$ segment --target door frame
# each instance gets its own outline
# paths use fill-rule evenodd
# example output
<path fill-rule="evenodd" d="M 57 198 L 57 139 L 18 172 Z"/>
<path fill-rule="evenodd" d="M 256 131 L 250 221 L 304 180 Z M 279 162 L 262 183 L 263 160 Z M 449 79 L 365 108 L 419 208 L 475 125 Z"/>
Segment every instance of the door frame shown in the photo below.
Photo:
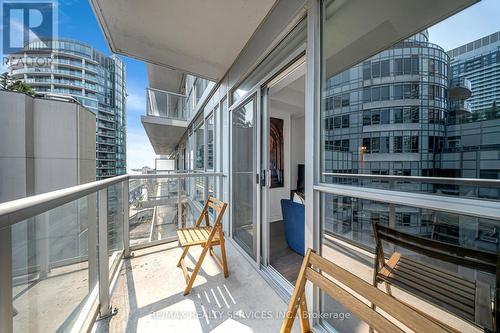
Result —
<path fill-rule="evenodd" d="M 254 87 L 245 97 L 232 105 L 228 108 L 229 116 L 229 131 L 230 135 L 229 142 L 229 154 L 230 158 L 229 169 L 229 191 L 230 221 L 229 225 L 230 237 L 241 254 L 255 267 L 259 267 L 260 263 L 260 240 L 261 229 L 260 216 L 260 199 L 260 183 L 256 183 L 256 179 L 260 179 L 260 174 L 259 169 L 260 163 L 260 146 L 259 144 L 261 119 L 260 114 L 261 109 L 260 104 L 260 91 Z M 232 177 L 233 167 L 233 155 L 232 151 L 233 145 L 233 133 L 232 128 L 233 112 L 239 109 L 252 100 L 254 101 L 254 113 L 255 117 L 254 121 L 253 142 L 254 146 L 253 153 L 253 166 L 254 180 L 253 184 L 255 189 L 253 199 L 254 203 L 253 210 L 253 219 L 252 223 L 255 227 L 253 239 L 253 243 L 255 258 L 252 258 L 240 245 L 234 238 L 233 221 L 233 212 L 234 208 L 233 201 L 233 181 Z"/>
<path fill-rule="evenodd" d="M 256 258 L 253 258 L 243 249 L 239 245 L 234 239 L 232 216 L 233 203 L 232 198 L 233 189 L 232 172 L 233 159 L 232 152 L 233 139 L 232 126 L 232 116 L 234 111 L 249 101 L 250 99 L 255 98 L 256 108 L 256 118 L 258 121 L 257 136 L 258 140 L 256 144 L 257 150 L 254 156 L 257 160 L 255 171 L 256 177 L 261 178 L 261 165 L 262 149 L 261 144 L 262 132 L 262 92 L 264 87 L 292 64 L 302 57 L 307 60 L 306 51 L 307 43 L 305 42 L 288 55 L 282 62 L 266 75 L 257 83 L 239 100 L 228 106 L 229 117 L 229 121 L 228 125 L 229 129 L 229 196 L 230 215 L 229 222 L 230 239 L 234 242 L 236 248 L 253 266 L 262 272 L 262 243 L 263 239 L 262 234 L 263 230 L 262 225 L 261 189 L 260 182 L 257 186 L 254 211 L 254 218 L 256 223 L 256 234 L 258 236 L 254 243 L 256 247 Z M 232 90 L 228 92 L 228 97 L 231 97 Z M 306 76 L 307 74 L 307 62 L 306 64 Z"/>
<path fill-rule="evenodd" d="M 291 294 L 293 290 L 292 284 L 287 281 L 270 263 L 270 188 L 269 151 L 269 143 L 268 145 L 270 126 L 270 107 L 269 90 L 278 83 L 301 66 L 304 66 L 304 71 L 307 70 L 305 51 L 301 53 L 290 61 L 289 59 L 279 65 L 271 79 L 267 80 L 260 88 L 261 94 L 261 135 L 260 139 L 261 149 L 261 159 L 260 172 L 265 175 L 265 184 L 260 183 L 261 193 L 260 198 L 261 204 L 260 221 L 262 233 L 260 234 L 262 247 L 260 269 L 266 272 L 279 286 L 283 288 L 287 294 Z M 305 85 L 304 87 L 304 96 L 305 94 Z M 305 107 L 305 98 L 304 100 L 304 109 Z M 289 165 L 284 167 L 291 167 Z"/>

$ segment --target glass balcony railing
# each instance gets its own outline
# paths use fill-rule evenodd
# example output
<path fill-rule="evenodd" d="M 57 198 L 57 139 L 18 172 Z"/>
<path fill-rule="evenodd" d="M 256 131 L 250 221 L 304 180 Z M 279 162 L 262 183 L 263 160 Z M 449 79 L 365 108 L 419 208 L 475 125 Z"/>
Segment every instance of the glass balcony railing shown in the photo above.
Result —
<path fill-rule="evenodd" d="M 153 89 L 147 89 L 147 115 L 150 116 L 166 118 L 178 120 L 186 120 L 185 108 L 186 102 L 186 98 L 185 96 L 172 93 L 164 91 Z"/>
<path fill-rule="evenodd" d="M 0 332 L 66 332 L 81 331 L 86 323 L 91 322 L 98 312 L 103 316 L 111 313 L 110 302 L 110 285 L 118 273 L 118 268 L 122 258 L 130 256 L 130 251 L 175 240 L 177 226 L 192 226 L 202 208 L 202 204 L 208 195 L 219 195 L 223 179 L 222 174 L 210 173 L 171 173 L 146 175 L 124 175 L 0 204 L 0 260 L 2 267 L 0 277 L 2 291 L 0 299 Z"/>

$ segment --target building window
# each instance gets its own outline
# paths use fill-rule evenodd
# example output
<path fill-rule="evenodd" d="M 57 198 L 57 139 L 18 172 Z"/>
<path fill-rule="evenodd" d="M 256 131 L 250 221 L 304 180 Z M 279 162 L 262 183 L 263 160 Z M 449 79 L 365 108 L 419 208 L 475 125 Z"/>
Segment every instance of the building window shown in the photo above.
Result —
<path fill-rule="evenodd" d="M 417 136 L 395 136 L 394 139 L 393 150 L 394 148 L 394 153 L 418 153 L 419 143 L 419 137 Z"/>
<path fill-rule="evenodd" d="M 204 142 L 205 138 L 204 137 L 204 124 L 202 123 L 195 131 L 195 169 L 204 169 L 204 165 L 205 151 L 204 146 L 205 148 Z"/>
<path fill-rule="evenodd" d="M 461 137 L 459 136 L 450 136 L 449 138 L 448 136 L 447 142 L 448 148 L 452 149 L 456 149 L 460 147 L 461 145 Z"/>
<path fill-rule="evenodd" d="M 380 62 L 380 65 L 381 77 L 386 77 L 390 75 L 390 60 L 384 60 Z"/>
<path fill-rule="evenodd" d="M 347 139 L 344 139 L 340 140 L 335 140 L 333 143 L 333 150 L 335 151 L 339 151 L 348 152 L 349 150 L 349 140 Z"/>
<path fill-rule="evenodd" d="M 371 79 L 371 66 L 370 61 L 368 61 L 363 63 L 363 78 L 364 80 Z"/>
<path fill-rule="evenodd" d="M 369 88 L 364 88 L 363 93 L 363 101 L 366 102 L 371 102 L 389 100 L 390 98 L 390 89 L 388 85 L 386 86 L 377 86 Z"/>
<path fill-rule="evenodd" d="M 443 146 L 443 137 L 435 136 L 429 136 L 428 139 L 428 151 L 431 153 L 438 153 L 442 152 Z"/>
<path fill-rule="evenodd" d="M 443 110 L 435 109 L 429 109 L 428 114 L 428 122 L 434 124 L 444 124 L 445 120 L 444 119 L 444 112 Z"/>
<path fill-rule="evenodd" d="M 380 62 L 378 61 L 374 62 L 372 62 L 372 77 L 375 78 L 380 77 Z"/>
<path fill-rule="evenodd" d="M 338 116 L 335 116 L 333 119 L 333 128 L 348 128 L 350 124 L 350 119 L 348 114 L 344 115 Z"/>
<path fill-rule="evenodd" d="M 214 124 L 214 116 L 213 114 L 208 117 L 206 122 L 207 124 L 207 169 L 212 170 L 214 169 L 214 129 L 215 131 Z"/>
<path fill-rule="evenodd" d="M 393 96 L 394 99 L 415 99 L 419 98 L 419 84 L 417 83 L 412 83 L 410 84 L 402 84 L 394 85 Z"/>
<path fill-rule="evenodd" d="M 362 143 L 363 148 L 364 146 L 364 152 L 369 154 L 374 153 L 388 153 L 389 151 L 389 137 L 385 136 L 381 137 L 379 137 L 363 138 Z"/>
<path fill-rule="evenodd" d="M 417 107 L 406 107 L 404 108 L 395 108 L 393 112 L 394 112 L 394 123 L 418 123 L 419 121 L 419 108 Z"/>
<path fill-rule="evenodd" d="M 407 57 L 394 59 L 394 74 L 397 75 L 419 74 L 419 57 L 417 56 L 413 56 L 411 57 Z"/>

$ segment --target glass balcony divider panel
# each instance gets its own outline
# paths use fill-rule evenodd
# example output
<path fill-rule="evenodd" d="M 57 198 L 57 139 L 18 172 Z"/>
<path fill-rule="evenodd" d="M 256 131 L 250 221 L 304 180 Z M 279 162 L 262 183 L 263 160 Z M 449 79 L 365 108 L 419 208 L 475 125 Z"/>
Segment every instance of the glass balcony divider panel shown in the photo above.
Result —
<path fill-rule="evenodd" d="M 186 96 L 174 93 L 150 88 L 147 88 L 147 116 L 159 117 L 177 120 L 186 120 L 185 110 Z"/>
<path fill-rule="evenodd" d="M 99 308 L 103 316 L 112 313 L 110 303 L 110 281 L 114 279 L 121 260 L 125 237 L 124 233 L 126 213 L 123 205 L 124 191 L 128 184 L 128 175 L 113 178 L 37 195 L 0 204 L 0 238 L 1 242 L 0 263 L 3 267 L 0 276 L 2 287 L 0 294 L 0 328 L 1 332 L 56 331 L 80 331 L 89 324 L 89 319 L 95 317 Z"/>
<path fill-rule="evenodd" d="M 500 255 L 500 129 L 498 99 L 495 94 L 497 84 L 490 79 L 496 67 L 500 42 L 498 31 L 490 31 L 487 36 L 470 24 L 457 24 L 456 20 L 447 20 L 409 36 L 347 68 L 337 68 L 341 55 L 333 52 L 339 46 L 335 28 L 335 0 L 322 0 L 320 4 L 319 49 L 320 53 L 319 104 L 318 125 L 313 130 L 319 134 L 314 151 L 319 151 L 319 162 L 314 189 L 321 199 L 319 251 L 330 260 L 372 283 L 375 245 L 373 225 L 377 223 L 398 232 L 408 233 L 426 243 L 439 242 L 442 252 L 454 245 L 457 256 L 468 251 L 484 251 L 488 257 Z M 485 292 L 472 301 L 458 300 L 458 303 L 479 306 L 478 313 L 496 313 L 497 319 L 489 323 L 471 317 L 471 311 L 465 307 L 458 311 L 441 299 L 417 295 L 418 309 L 424 311 L 460 331 L 483 329 L 498 331 L 498 296 L 499 276 L 491 278 L 491 272 L 430 260 L 431 254 L 416 254 L 394 245 L 383 244 L 387 260 L 395 250 L 405 256 L 464 279 L 477 286 L 486 285 Z M 324 320 L 325 325 L 343 331 L 364 330 L 359 320 Z M 473 42 L 465 40 L 449 49 L 453 36 L 446 36 L 451 32 L 466 31 L 478 38 Z M 321 309 L 327 314 L 346 311 L 324 298 L 319 300 Z M 476 4 L 459 14 L 474 19 L 474 10 L 482 10 L 484 16 L 494 11 L 488 3 L 481 9 Z M 421 271 L 413 283 L 420 283 L 429 278 Z M 399 296 L 401 287 L 393 287 L 393 296 Z M 448 295 L 450 299 L 455 296 L 453 290 Z M 490 304 L 481 311 L 481 304 Z"/>
<path fill-rule="evenodd" d="M 369 283 L 373 282 L 374 274 L 373 269 L 376 240 L 374 236 L 374 225 L 378 224 L 406 234 L 438 243 L 443 245 L 444 252 L 446 244 L 459 247 L 465 251 L 473 250 L 488 256 L 498 256 L 498 231 L 500 227 L 500 209 L 495 202 L 485 202 L 477 199 L 447 198 L 426 194 L 413 197 L 395 192 L 389 196 L 378 196 L 376 200 L 366 199 L 371 196 L 362 190 L 349 190 L 348 186 L 329 187 L 331 186 L 315 186 L 320 195 L 320 217 L 322 228 L 321 252 L 324 257 L 352 272 Z M 475 286 L 476 300 L 467 306 L 454 301 L 456 297 L 442 296 L 434 288 L 433 283 L 423 270 L 416 272 L 421 277 L 405 288 L 396 284 L 391 286 L 393 295 L 424 312 L 443 321 L 461 331 L 476 327 L 492 329 L 492 309 L 488 307 L 495 303 L 498 291 L 494 264 L 490 270 L 480 265 L 466 265 L 462 263 L 454 263 L 428 251 L 422 252 L 407 240 L 408 247 L 395 243 L 383 241 L 383 249 L 386 259 L 396 252 L 407 260 L 421 264 L 430 270 L 436 270 L 452 279 L 458 279 Z M 344 320 L 339 317 L 326 319 L 324 325 L 342 331 L 349 331 L 366 325 L 358 319 L 351 316 L 349 311 L 325 294 L 322 294 L 321 311 L 325 313 L 348 314 L 352 320 Z M 461 209 L 461 202 L 463 207 L 474 205 L 482 206 L 479 210 Z M 491 209 L 488 218 L 481 215 L 481 209 L 485 210 Z M 422 205 L 424 196 L 429 204 L 427 209 Z M 486 304 L 486 309 L 476 308 L 478 304 Z M 477 316 L 483 309 L 488 316 Z M 478 294 L 479 286 L 487 292 Z M 396 200 L 409 203 L 405 205 L 394 202 Z M 344 195 L 345 191 L 353 195 Z M 412 202 L 420 206 L 411 206 Z M 354 245 L 358 250 L 352 251 Z M 393 199 L 399 195 L 401 199 Z"/>
<path fill-rule="evenodd" d="M 92 295 L 97 296 L 98 275 L 97 262 L 97 199 L 94 193 L 19 222 L 11 226 L 12 284 L 13 332 L 30 332 L 41 331 L 45 332 L 68 331 L 77 323 L 80 312 Z"/>
<path fill-rule="evenodd" d="M 128 224 L 130 243 L 130 251 L 167 242 L 177 240 L 176 232 L 177 228 L 194 226 L 208 195 L 220 196 L 214 185 L 218 179 L 222 183 L 222 174 L 196 172 L 192 173 L 173 173 L 130 176 L 128 197 L 129 203 L 129 220 Z"/>

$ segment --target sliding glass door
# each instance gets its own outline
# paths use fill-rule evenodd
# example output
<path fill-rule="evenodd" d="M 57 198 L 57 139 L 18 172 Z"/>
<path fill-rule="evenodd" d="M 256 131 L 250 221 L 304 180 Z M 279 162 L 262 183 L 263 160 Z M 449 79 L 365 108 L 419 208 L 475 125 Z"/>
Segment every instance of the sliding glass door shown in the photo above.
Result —
<path fill-rule="evenodd" d="M 257 132 L 257 126 L 256 105 L 255 98 L 251 98 L 246 102 L 232 111 L 232 122 L 231 127 L 232 133 L 231 154 L 232 166 L 231 170 L 232 196 L 231 204 L 232 222 L 232 232 L 233 238 L 252 258 L 256 259 L 257 243 L 256 203 L 257 189 L 257 174 L 256 170 L 257 156 L 257 148 L 256 144 Z"/>

